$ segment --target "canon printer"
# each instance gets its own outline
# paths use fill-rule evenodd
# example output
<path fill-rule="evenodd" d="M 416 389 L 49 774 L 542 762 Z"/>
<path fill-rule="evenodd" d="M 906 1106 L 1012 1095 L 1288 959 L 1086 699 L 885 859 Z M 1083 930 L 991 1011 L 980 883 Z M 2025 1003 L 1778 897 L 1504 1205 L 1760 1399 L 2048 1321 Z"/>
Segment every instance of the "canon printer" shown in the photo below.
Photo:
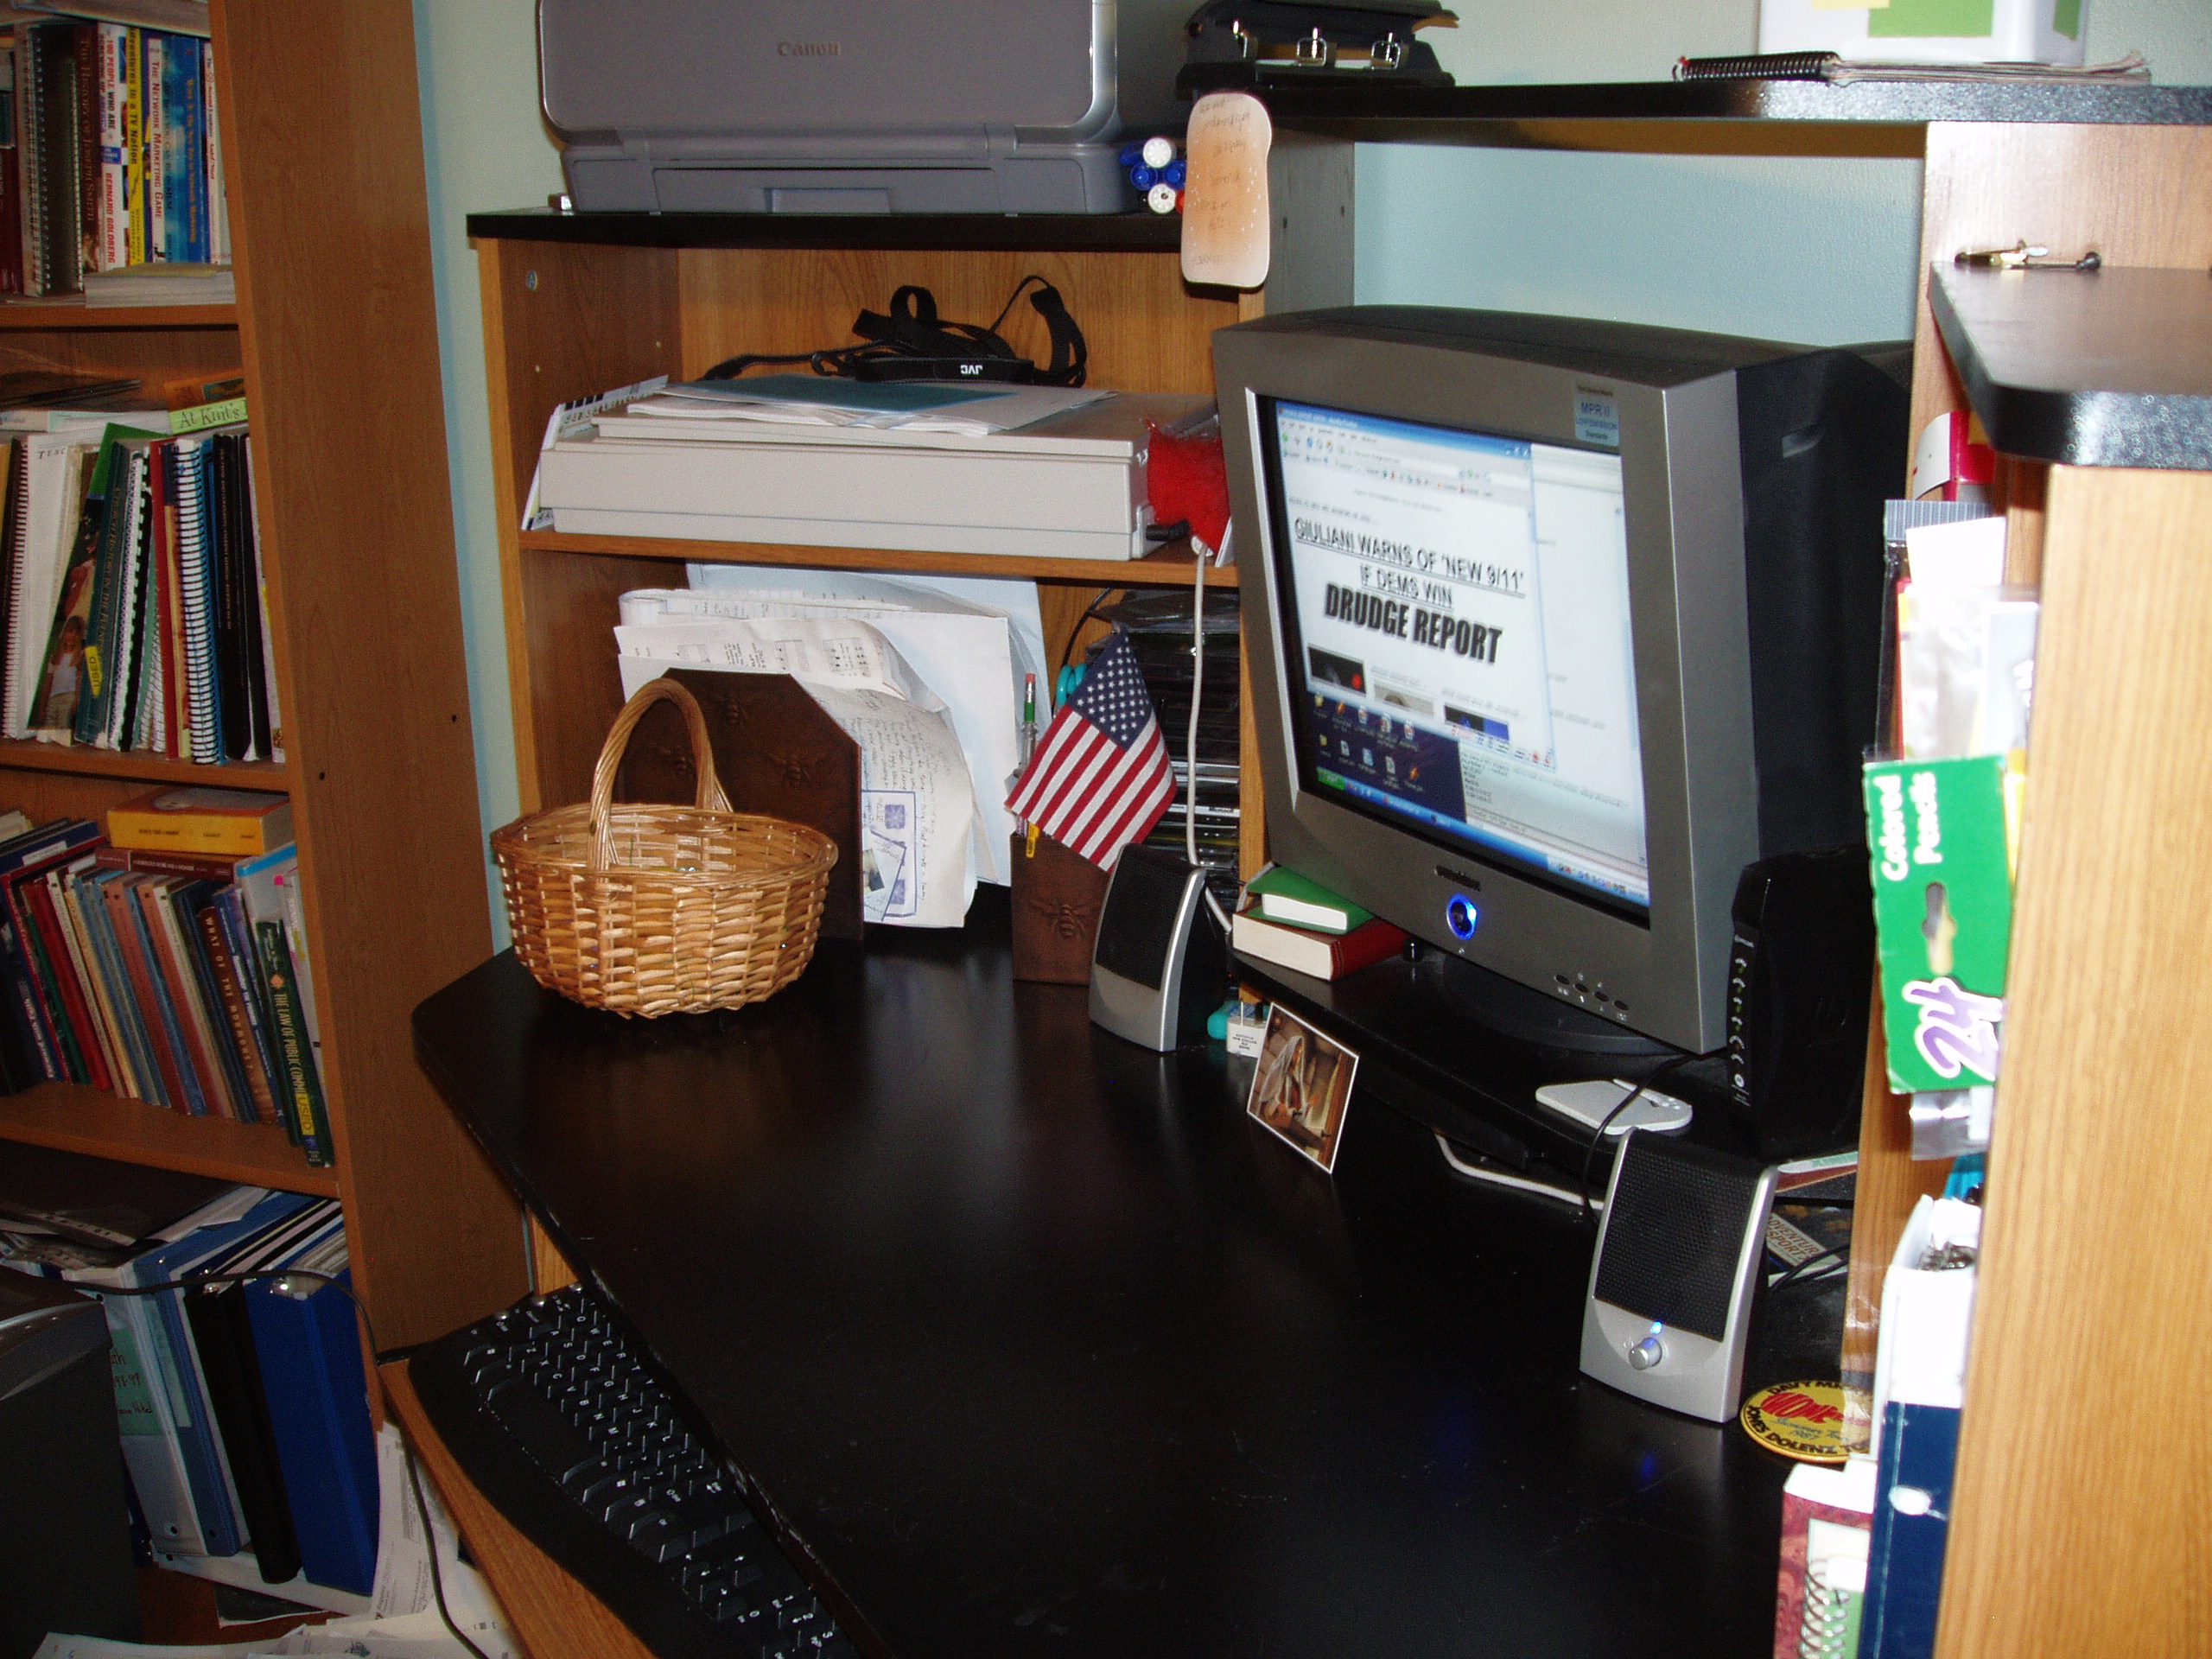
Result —
<path fill-rule="evenodd" d="M 541 83 L 543 112 L 563 142 L 569 203 L 578 210 L 861 213 L 1116 213 L 1136 205 L 1116 156 L 1124 135 L 1179 130 L 1188 116 L 1173 87 L 1187 45 L 1184 24 L 1192 0 L 538 0 Z"/>

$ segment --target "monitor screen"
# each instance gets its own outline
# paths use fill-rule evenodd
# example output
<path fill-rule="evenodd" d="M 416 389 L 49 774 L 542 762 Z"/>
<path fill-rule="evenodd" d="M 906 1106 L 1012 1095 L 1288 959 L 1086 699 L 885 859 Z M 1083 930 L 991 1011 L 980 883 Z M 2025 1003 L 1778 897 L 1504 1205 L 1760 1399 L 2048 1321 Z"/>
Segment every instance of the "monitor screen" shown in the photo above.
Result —
<path fill-rule="evenodd" d="M 1647 925 L 1652 900 L 1630 621 L 1622 461 L 1612 454 L 1262 397 L 1256 401 L 1281 591 L 1287 700 L 1303 788 L 1460 854 L 1488 860 L 1594 906 Z"/>

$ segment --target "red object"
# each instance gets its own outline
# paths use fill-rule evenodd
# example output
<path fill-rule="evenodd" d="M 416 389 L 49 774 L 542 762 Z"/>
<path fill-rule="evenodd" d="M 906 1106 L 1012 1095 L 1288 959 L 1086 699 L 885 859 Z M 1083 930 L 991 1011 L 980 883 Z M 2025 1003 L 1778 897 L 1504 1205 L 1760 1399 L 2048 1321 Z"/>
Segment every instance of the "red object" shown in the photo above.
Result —
<path fill-rule="evenodd" d="M 1166 524 L 1188 520 L 1192 539 L 1211 554 L 1222 548 L 1230 512 L 1224 454 L 1220 438 L 1180 438 L 1153 426 L 1150 430 L 1147 472 L 1149 501 L 1157 524 Z"/>
<path fill-rule="evenodd" d="M 1249 956 L 1315 977 L 1333 980 L 1398 954 L 1408 942 L 1406 932 L 1377 917 L 1342 935 L 1332 935 L 1262 918 L 1255 907 L 1240 911 L 1233 921 L 1233 948 Z"/>
<path fill-rule="evenodd" d="M 1006 804 L 1017 817 L 1033 823 L 1101 868 L 1111 869 L 1122 847 L 1147 835 L 1164 814 L 1175 792 L 1173 771 L 1154 709 L 1125 634 L 1116 632 L 1093 658 L 1080 686 L 1056 714 L 1030 765 Z"/>

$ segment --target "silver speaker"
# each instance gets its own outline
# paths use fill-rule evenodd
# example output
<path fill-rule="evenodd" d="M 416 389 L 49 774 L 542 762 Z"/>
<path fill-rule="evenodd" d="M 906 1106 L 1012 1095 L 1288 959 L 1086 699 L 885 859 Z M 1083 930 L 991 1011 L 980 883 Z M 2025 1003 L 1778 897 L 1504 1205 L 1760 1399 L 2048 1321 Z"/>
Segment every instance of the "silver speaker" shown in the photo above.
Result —
<path fill-rule="evenodd" d="M 1744 1362 L 1775 1178 L 1773 1169 L 1744 1159 L 1637 1130 L 1626 1135 L 1616 1157 L 1589 1281 L 1580 1362 L 1584 1374 L 1651 1403 L 1716 1422 L 1731 1419 L 1740 1403 Z"/>

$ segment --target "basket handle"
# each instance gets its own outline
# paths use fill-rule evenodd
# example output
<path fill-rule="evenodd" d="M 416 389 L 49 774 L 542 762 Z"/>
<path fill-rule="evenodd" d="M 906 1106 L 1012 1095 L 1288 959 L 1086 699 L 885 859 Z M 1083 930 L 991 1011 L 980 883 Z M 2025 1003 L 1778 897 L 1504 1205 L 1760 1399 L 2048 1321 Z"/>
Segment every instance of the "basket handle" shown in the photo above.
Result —
<path fill-rule="evenodd" d="M 679 683 L 663 677 L 648 683 L 624 705 L 609 730 L 595 767 L 590 805 L 591 847 L 589 868 L 595 872 L 607 870 L 613 863 L 611 816 L 615 780 L 631 735 L 647 711 L 659 701 L 673 702 L 683 713 L 690 734 L 697 786 L 695 804 L 698 810 L 727 812 L 733 810 L 716 772 L 704 717 L 693 695 Z"/>

